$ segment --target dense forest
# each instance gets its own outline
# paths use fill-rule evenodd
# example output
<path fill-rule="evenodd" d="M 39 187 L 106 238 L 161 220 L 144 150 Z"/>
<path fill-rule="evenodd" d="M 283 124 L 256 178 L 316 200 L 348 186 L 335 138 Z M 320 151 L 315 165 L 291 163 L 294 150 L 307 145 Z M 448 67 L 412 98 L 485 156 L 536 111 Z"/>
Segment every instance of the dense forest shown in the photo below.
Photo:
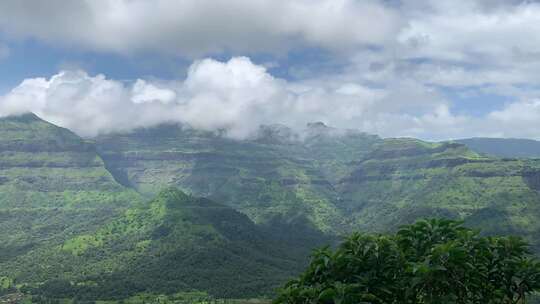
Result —
<path fill-rule="evenodd" d="M 273 303 L 342 303 L 347 304 L 360 303 L 383 304 L 391 303 L 400 304 L 456 303 L 463 304 L 488 303 L 525 303 L 540 290 L 540 262 L 529 250 L 526 243 L 520 237 L 481 237 L 479 232 L 465 228 L 459 222 L 434 219 L 419 221 L 411 225 L 402 227 L 393 235 L 372 235 L 356 233 L 347 238 L 335 251 L 325 248 L 316 252 L 307 270 L 297 279 L 289 281 Z"/>

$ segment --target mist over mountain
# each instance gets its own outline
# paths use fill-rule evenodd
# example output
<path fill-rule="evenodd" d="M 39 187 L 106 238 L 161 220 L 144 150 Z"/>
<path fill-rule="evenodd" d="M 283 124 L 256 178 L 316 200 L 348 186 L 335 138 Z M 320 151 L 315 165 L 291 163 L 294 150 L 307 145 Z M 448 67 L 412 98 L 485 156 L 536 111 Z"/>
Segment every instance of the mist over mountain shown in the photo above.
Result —
<path fill-rule="evenodd" d="M 540 1 L 523 0 L 182 0 L 0 0 L 0 304 L 192 304 L 401 303 L 540 303 L 540 192 Z"/>
<path fill-rule="evenodd" d="M 538 251 L 540 184 L 540 161 L 532 159 L 501 159 L 474 152 L 465 145 L 453 142 L 432 143 L 409 138 L 386 139 L 357 131 L 336 129 L 319 122 L 306 125 L 302 136 L 282 125 L 261 126 L 257 136 L 241 140 L 206 131 L 168 124 L 99 136 L 89 141 L 30 114 L 0 118 L 2 156 L 0 213 L 2 217 L 2 253 L 0 276 L 11 278 L 44 296 L 80 297 L 93 300 L 129 297 L 142 292 L 172 293 L 198 290 L 220 297 L 232 297 L 272 295 L 272 289 L 298 273 L 312 248 L 333 243 L 341 234 L 353 231 L 389 231 L 419 218 L 440 217 L 464 220 L 470 227 L 480 227 L 488 234 L 517 234 L 526 237 Z"/>

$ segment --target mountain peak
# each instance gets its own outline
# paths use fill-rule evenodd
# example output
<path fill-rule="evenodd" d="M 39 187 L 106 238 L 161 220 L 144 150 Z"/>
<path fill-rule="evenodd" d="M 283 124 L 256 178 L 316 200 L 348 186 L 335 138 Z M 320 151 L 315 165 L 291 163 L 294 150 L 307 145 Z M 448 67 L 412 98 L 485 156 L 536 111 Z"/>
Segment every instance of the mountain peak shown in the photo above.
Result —
<path fill-rule="evenodd" d="M 186 201 L 189 197 L 188 195 L 176 187 L 170 186 L 160 191 L 155 200 L 161 202 L 163 202 L 168 206 L 182 202 Z"/>
<path fill-rule="evenodd" d="M 25 123 L 34 122 L 43 122 L 45 121 L 36 115 L 36 114 L 29 112 L 26 113 L 13 115 L 6 116 L 0 118 L 2 120 L 17 122 Z"/>
<path fill-rule="evenodd" d="M 280 124 L 273 124 L 269 125 L 261 125 L 258 130 L 256 136 L 256 140 L 260 142 L 273 143 L 284 143 L 293 141 L 297 141 L 299 137 L 292 129 L 284 125 Z"/>
<path fill-rule="evenodd" d="M 324 129 L 329 128 L 324 122 L 318 121 L 317 122 L 313 122 L 307 123 L 307 127 L 311 129 L 314 128 L 320 129 Z"/>

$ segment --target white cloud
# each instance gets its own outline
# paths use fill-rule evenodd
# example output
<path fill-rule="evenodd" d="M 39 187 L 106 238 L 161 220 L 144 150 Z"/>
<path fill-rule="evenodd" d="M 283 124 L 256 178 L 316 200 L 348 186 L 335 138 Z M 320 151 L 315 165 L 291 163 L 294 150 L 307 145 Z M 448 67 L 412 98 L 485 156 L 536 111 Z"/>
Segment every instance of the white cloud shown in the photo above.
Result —
<path fill-rule="evenodd" d="M 261 123 L 284 123 L 298 128 L 310 121 L 323 121 L 339 127 L 357 128 L 386 136 L 415 136 L 434 139 L 489 135 L 528 137 L 538 138 L 536 101 L 539 95 L 540 43 L 540 3 L 533 1 L 507 0 L 360 1 L 352 0 L 310 0 L 146 1 L 24 1 L 0 2 L 0 31 L 11 37 L 32 37 L 55 45 L 128 54 L 147 51 L 198 58 L 206 54 L 265 54 L 266 63 L 257 66 L 242 56 L 223 62 L 207 59 L 194 62 L 185 79 L 176 81 L 142 80 L 126 83 L 80 72 L 64 72 L 47 79 L 28 79 L 0 100 L 0 115 L 28 109 L 86 136 L 156 124 L 165 121 L 180 121 L 209 131 L 228 127 L 232 136 L 245 137 Z M 292 59 L 282 62 L 281 53 L 311 47 L 330 50 L 328 62 L 310 62 L 308 54 L 299 63 Z M 290 70 L 299 80 L 287 80 L 273 77 L 264 66 Z M 443 97 L 448 92 L 477 104 L 457 104 Z M 502 107 L 490 100 L 492 95 L 509 102 Z M 466 114 L 468 107 L 475 110 L 475 117 Z M 76 115 L 71 115 L 63 108 L 75 109 Z"/>
<path fill-rule="evenodd" d="M 0 2 L 0 29 L 14 36 L 33 37 L 56 44 L 73 45 L 104 51 L 111 51 L 124 54 L 139 51 L 154 51 L 184 56 L 196 56 L 225 51 L 248 53 L 260 51 L 269 52 L 287 51 L 296 47 L 311 46 L 334 50 L 350 49 L 365 44 L 382 44 L 393 37 L 399 29 L 401 22 L 395 10 L 378 0 L 355 1 L 351 0 L 200 0 L 191 1 L 153 0 L 110 1 L 106 0 L 64 1 L 58 0 L 42 1 L 20 0 Z"/>
<path fill-rule="evenodd" d="M 494 120 L 506 123 L 511 122 L 509 123 L 516 122 L 520 124 L 537 124 L 540 120 L 540 100 L 536 100 L 524 101 L 520 102 L 512 103 L 506 106 L 503 110 L 497 111 L 493 111 L 489 116 Z"/>
<path fill-rule="evenodd" d="M 340 128 L 352 128 L 385 136 L 409 136 L 427 139 L 443 139 L 476 136 L 502 136 L 540 138 L 540 101 L 524 94 L 520 100 L 509 103 L 502 108 L 480 117 L 452 114 L 450 104 L 435 91 L 411 81 L 386 78 L 386 88 L 372 88 L 357 82 L 344 82 L 339 79 L 332 79 L 301 81 L 287 81 L 273 76 L 262 66 L 254 64 L 247 57 L 235 57 L 226 62 L 207 59 L 194 62 L 189 69 L 186 79 L 177 81 L 138 80 L 128 84 L 107 78 L 103 75 L 91 76 L 82 71 L 63 71 L 47 79 L 39 78 L 27 79 L 0 99 L 0 116 L 29 112 L 33 112 L 45 119 L 70 129 L 81 135 L 91 137 L 99 134 L 129 130 L 139 127 L 153 126 L 165 122 L 179 122 L 203 130 L 216 130 L 227 129 L 229 137 L 244 138 L 254 133 L 261 124 L 283 123 L 297 129 L 303 129 L 308 122 L 321 121 Z"/>
<path fill-rule="evenodd" d="M 540 29 L 540 21 L 538 17 L 540 10 L 540 5 L 536 3 L 517 5 L 503 6 L 486 11 L 478 2 L 470 1 L 443 1 L 432 2 L 432 10 L 411 20 L 408 28 L 401 33 L 400 38 L 403 41 L 414 39 L 419 42 L 414 50 L 414 56 L 420 56 L 424 55 L 428 57 L 444 58 L 452 60 L 465 60 L 476 63 L 497 58 L 501 55 L 511 56 L 516 49 L 531 51 L 540 51 L 540 38 L 536 34 Z M 500 65 L 506 65 L 502 61 Z"/>
<path fill-rule="evenodd" d="M 410 96 L 420 100 L 409 104 L 419 116 L 408 114 L 407 103 L 396 101 L 395 96 L 383 90 L 370 88 L 356 83 L 313 85 L 308 82 L 291 82 L 271 76 L 263 66 L 253 64 L 247 57 L 236 57 L 225 63 L 209 59 L 194 62 L 189 69 L 186 80 L 166 83 L 154 81 L 139 80 L 127 85 L 121 82 L 109 79 L 102 75 L 91 76 L 81 71 L 64 71 L 47 79 L 41 78 L 27 79 L 5 96 L 0 97 L 0 115 L 10 115 L 30 111 L 52 122 L 71 129 L 84 136 L 92 136 L 102 133 L 128 130 L 138 127 L 155 125 L 164 122 L 181 122 L 200 129 L 210 130 L 227 129 L 230 136 L 241 138 L 251 135 L 261 124 L 283 123 L 296 128 L 303 128 L 307 122 L 322 121 L 334 126 L 346 128 L 356 128 L 385 135 L 406 134 L 412 126 L 419 135 L 418 129 L 437 124 L 437 117 L 447 120 L 452 118 L 450 113 L 444 111 L 445 103 L 421 97 L 422 92 L 413 92 L 415 88 L 409 88 Z M 386 120 L 388 114 L 397 119 Z M 424 129 L 424 136 L 433 131 Z M 399 126 L 393 121 L 400 121 Z"/>
<path fill-rule="evenodd" d="M 102 74 L 92 77 L 81 71 L 75 72 L 62 72 L 53 76 L 49 79 L 39 78 L 25 80 L 8 94 L 0 98 L 0 113 L 4 115 L 33 112 L 47 120 L 70 129 L 82 135 L 90 136 L 105 132 L 126 130 L 140 126 L 150 125 L 173 119 L 174 113 L 169 110 L 165 102 L 158 101 L 146 103 L 137 103 L 132 100 L 142 95 L 133 95 L 131 88 L 126 87 L 120 82 L 106 79 Z"/>
<path fill-rule="evenodd" d="M 134 84 L 132 90 L 133 94 L 132 101 L 136 104 L 146 103 L 159 102 L 166 104 L 170 104 L 172 102 L 176 99 L 176 94 L 173 90 L 166 88 L 162 88 L 141 79 L 138 79 Z"/>
<path fill-rule="evenodd" d="M 398 38 L 401 59 L 422 59 L 421 64 L 413 64 L 409 66 L 419 80 L 452 87 L 457 86 L 478 86 L 490 84 L 540 83 L 536 72 L 540 66 L 540 38 L 537 34 L 540 30 L 540 3 L 527 1 L 459 1 L 441 0 L 424 2 L 420 5 L 418 1 L 405 1 L 404 13 L 409 25 L 399 33 Z"/>

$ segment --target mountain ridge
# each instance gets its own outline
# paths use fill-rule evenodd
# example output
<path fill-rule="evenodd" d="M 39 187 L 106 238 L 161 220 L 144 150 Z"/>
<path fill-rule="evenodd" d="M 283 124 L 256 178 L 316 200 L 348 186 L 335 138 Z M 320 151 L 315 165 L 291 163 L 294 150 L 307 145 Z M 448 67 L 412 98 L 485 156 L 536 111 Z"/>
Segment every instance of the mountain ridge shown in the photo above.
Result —
<path fill-rule="evenodd" d="M 488 234 L 519 234 L 531 241 L 536 251 L 540 252 L 540 223 L 540 161 L 532 159 L 498 158 L 475 152 L 463 144 L 452 142 L 433 143 L 410 138 L 384 138 L 356 131 L 338 130 L 319 123 L 309 126 L 312 135 L 296 139 L 284 125 L 262 126 L 259 137 L 244 140 L 232 139 L 219 134 L 170 124 L 99 136 L 89 141 L 31 115 L 20 118 L 0 118 L 0 147 L 8 147 L 0 151 L 0 190 L 4 195 L 0 200 L 0 227 L 9 233 L 0 233 L 5 254 L 0 260 L 0 274 L 28 284 L 36 292 L 68 290 L 79 292 L 89 299 L 100 298 L 92 284 L 110 284 L 100 291 L 114 298 L 114 290 L 122 290 L 122 296 L 153 291 L 136 272 L 146 273 L 150 277 L 166 270 L 174 286 L 161 282 L 154 292 L 170 294 L 179 291 L 198 290 L 225 297 L 270 293 L 266 286 L 276 286 L 306 260 L 309 250 L 324 243 L 331 243 L 340 235 L 353 231 L 389 231 L 422 217 L 444 217 L 463 220 L 471 227 L 480 227 Z M 245 280 L 235 288 L 227 282 L 227 272 L 242 273 L 232 269 L 220 268 L 212 264 L 226 256 L 238 266 L 245 260 L 267 272 L 268 280 L 254 271 L 244 274 L 254 285 Z M 197 261 L 194 252 L 206 258 L 203 269 L 192 269 L 211 283 L 228 288 L 216 289 L 193 278 L 189 279 L 174 266 Z M 74 289 L 70 280 L 82 285 L 93 281 L 89 286 Z M 231 243 L 247 250 L 238 252 Z M 62 278 L 61 283 L 50 279 L 55 277 Z"/>
<path fill-rule="evenodd" d="M 39 282 L 49 277 L 61 277 L 64 288 L 62 297 L 71 298 L 77 296 L 82 299 L 121 299 L 142 292 L 153 292 L 171 294 L 183 291 L 205 291 L 217 297 L 249 297 L 269 295 L 283 282 L 300 271 L 310 247 L 319 245 L 304 239 L 310 246 L 297 242 L 284 242 L 277 236 L 253 223 L 244 215 L 228 207 L 207 199 L 190 196 L 173 187 L 168 187 L 146 205 L 128 209 L 125 213 L 107 224 L 94 233 L 70 239 L 60 246 L 51 247 L 41 255 L 29 256 L 26 262 L 34 265 L 16 276 L 28 282 Z M 47 285 L 34 287 L 33 293 L 50 296 L 51 287 Z M 44 263 L 53 266 L 46 269 L 39 268 Z"/>
<path fill-rule="evenodd" d="M 510 158 L 540 158 L 540 141 L 530 139 L 510 138 L 485 138 L 480 137 L 476 138 L 457 139 L 455 142 L 461 143 L 466 145 L 471 149 L 477 152 L 497 157 Z"/>

